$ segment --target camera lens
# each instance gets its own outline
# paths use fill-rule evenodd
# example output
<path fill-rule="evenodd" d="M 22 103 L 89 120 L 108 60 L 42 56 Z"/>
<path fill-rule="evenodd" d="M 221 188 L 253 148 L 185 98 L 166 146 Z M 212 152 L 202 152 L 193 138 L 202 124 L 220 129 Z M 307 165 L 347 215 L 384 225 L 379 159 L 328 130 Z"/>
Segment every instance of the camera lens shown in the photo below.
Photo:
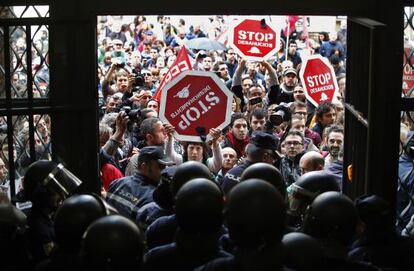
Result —
<path fill-rule="evenodd" d="M 285 112 L 282 110 L 280 110 L 274 113 L 270 116 L 270 120 L 272 123 L 273 124 L 277 126 L 282 124 L 283 122 L 283 120 L 285 116 Z"/>

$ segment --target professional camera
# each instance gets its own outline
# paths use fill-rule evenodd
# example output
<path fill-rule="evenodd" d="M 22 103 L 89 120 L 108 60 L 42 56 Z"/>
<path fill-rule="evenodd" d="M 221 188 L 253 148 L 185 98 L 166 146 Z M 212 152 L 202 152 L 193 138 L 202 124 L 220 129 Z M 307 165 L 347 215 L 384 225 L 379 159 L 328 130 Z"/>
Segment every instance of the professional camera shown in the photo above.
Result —
<path fill-rule="evenodd" d="M 144 76 L 140 73 L 136 73 L 135 75 L 135 79 L 133 85 L 133 87 L 143 86 L 144 84 Z"/>
<path fill-rule="evenodd" d="M 128 116 L 130 121 L 132 121 L 139 122 L 141 118 L 141 109 L 131 109 L 131 107 L 127 106 L 123 106 L 120 111 L 123 112 L 121 111 L 125 112 L 125 115 Z"/>
<path fill-rule="evenodd" d="M 277 126 L 281 125 L 282 123 L 290 120 L 291 118 L 291 114 L 290 109 L 287 105 L 283 104 L 280 104 L 280 105 L 276 107 L 270 115 L 269 118 L 270 122 L 274 125 Z"/>

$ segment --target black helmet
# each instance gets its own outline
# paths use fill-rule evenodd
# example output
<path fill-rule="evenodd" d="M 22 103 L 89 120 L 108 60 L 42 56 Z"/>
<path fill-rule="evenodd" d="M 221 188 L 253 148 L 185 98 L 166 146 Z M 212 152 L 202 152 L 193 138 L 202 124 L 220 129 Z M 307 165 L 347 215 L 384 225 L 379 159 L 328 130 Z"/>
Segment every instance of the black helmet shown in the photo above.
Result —
<path fill-rule="evenodd" d="M 110 212 L 103 200 L 96 195 L 83 194 L 85 195 L 75 195 L 65 200 L 57 211 L 54 222 L 54 226 L 57 242 L 62 246 L 71 247 L 75 249 L 79 248 L 82 236 L 87 228 L 92 222 L 101 217 L 109 214 Z"/>
<path fill-rule="evenodd" d="M 271 184 L 259 179 L 249 179 L 238 184 L 230 191 L 228 199 L 228 204 L 226 212 L 226 217 L 228 225 L 230 237 L 235 242 L 236 246 L 249 248 L 253 249 L 263 245 L 272 245 L 281 241 L 285 228 L 286 210 L 282 196 Z"/>
<path fill-rule="evenodd" d="M 394 229 L 393 215 L 389 203 L 382 198 L 376 195 L 364 195 L 359 197 L 355 200 L 355 204 L 360 220 L 365 223 L 368 231 L 385 231 Z"/>
<path fill-rule="evenodd" d="M 284 264 L 289 268 L 296 270 L 317 270 L 321 269 L 322 265 L 322 249 L 318 241 L 312 237 L 306 234 L 299 232 L 292 232 L 283 236 L 282 242 L 284 247 Z"/>
<path fill-rule="evenodd" d="M 259 162 L 261 163 L 256 163 L 250 166 L 245 170 L 241 176 L 241 182 L 248 179 L 257 178 L 263 180 L 273 185 L 282 195 L 284 197 L 286 193 L 286 189 L 285 184 L 283 177 L 278 169 L 272 165 L 265 163 Z"/>
<path fill-rule="evenodd" d="M 24 196 L 27 200 L 34 201 L 38 198 L 42 198 L 47 197 L 48 193 L 44 184 L 44 181 L 48 176 L 57 166 L 55 162 L 47 160 L 40 160 L 31 164 L 28 168 L 24 176 L 23 185 L 23 190 Z"/>
<path fill-rule="evenodd" d="M 223 194 L 218 185 L 209 179 L 201 178 L 196 178 L 184 184 L 177 193 L 175 210 L 178 224 L 180 228 L 184 233 L 196 234 L 215 233 L 221 228 L 223 217 L 222 213 L 224 202 Z"/>
<path fill-rule="evenodd" d="M 143 245 L 143 234 L 135 224 L 130 220 L 119 215 L 111 215 L 109 216 L 101 217 L 90 225 L 86 231 L 83 237 L 82 257 L 85 262 L 86 266 L 97 270 L 101 268 L 110 266 L 109 270 L 123 270 L 120 268 L 127 268 L 137 267 L 142 263 Z"/>
<path fill-rule="evenodd" d="M 55 162 L 47 160 L 39 160 L 30 165 L 25 174 L 23 184 L 25 198 L 33 202 L 46 197 L 49 195 L 57 195 L 64 199 L 70 196 L 82 182 L 72 173 L 61 164 L 56 164 Z"/>
<path fill-rule="evenodd" d="M 187 161 L 177 167 L 176 171 L 172 179 L 171 187 L 172 195 L 175 196 L 182 185 L 191 180 L 197 178 L 201 178 L 214 179 L 209 169 L 203 164 L 199 162 L 195 161 Z"/>
<path fill-rule="evenodd" d="M 351 200 L 346 196 L 338 192 L 331 191 L 323 193 L 315 198 L 313 202 L 307 210 L 303 225 L 303 232 L 308 234 L 318 239 L 331 239 L 339 241 L 344 245 L 348 245 L 352 238 L 355 232 L 358 218 L 356 208 Z"/>
<path fill-rule="evenodd" d="M 304 174 L 294 183 L 292 184 L 290 193 L 289 194 L 289 213 L 295 215 L 299 215 L 303 213 L 308 205 L 313 201 L 315 197 L 324 192 L 331 191 L 341 191 L 338 184 L 333 176 L 325 172 L 321 171 L 313 171 Z"/>

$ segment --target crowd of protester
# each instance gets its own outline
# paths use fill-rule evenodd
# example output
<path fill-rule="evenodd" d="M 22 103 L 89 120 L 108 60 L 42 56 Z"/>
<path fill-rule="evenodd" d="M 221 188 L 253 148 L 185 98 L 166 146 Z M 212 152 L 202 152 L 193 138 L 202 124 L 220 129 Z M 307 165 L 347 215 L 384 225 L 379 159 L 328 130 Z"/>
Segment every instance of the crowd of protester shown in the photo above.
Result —
<path fill-rule="evenodd" d="M 147 23 L 145 16 L 137 16 L 133 23 L 120 25 L 109 16 L 101 19 L 98 25 L 98 50 L 100 177 L 102 188 L 99 194 L 76 194 L 79 181 L 68 173 L 63 185 L 51 177 L 61 170 L 53 161 L 41 160 L 29 166 L 25 172 L 23 198 L 32 202 L 32 209 L 27 217 L 11 205 L 0 205 L 0 211 L 7 219 L 1 220 L 2 255 L 6 255 L 5 270 L 95 270 L 123 270 L 130 267 L 139 270 L 413 270 L 414 262 L 410 254 L 414 247 L 411 216 L 406 216 L 406 225 L 395 227 L 393 211 L 385 200 L 375 195 L 364 195 L 353 201 L 342 193 L 344 182 L 342 171 L 344 132 L 343 98 L 345 93 L 346 26 L 341 24 L 340 32 L 320 33 L 318 41 L 309 38 L 300 21 L 290 32 L 282 31 L 281 50 L 270 61 L 252 62 L 239 57 L 231 47 L 224 51 L 188 50 L 194 70 L 214 72 L 233 93 L 231 122 L 224 130 L 213 127 L 199 141 L 179 141 L 174 137 L 175 127 L 158 119 L 160 101 L 155 98 L 157 89 L 180 49 L 189 40 L 200 37 L 218 39 L 225 31 L 228 23 L 221 16 L 214 17 L 208 30 L 181 20 L 174 26 L 167 16 L 159 16 L 155 24 Z M 340 89 L 333 102 L 324 102 L 316 106 L 307 100 L 298 75 L 301 68 L 302 54 L 318 54 L 327 57 L 334 67 Z M 16 261 L 8 255 L 19 255 L 21 261 Z M 69 178 L 74 184 L 67 189 Z M 0 173 L 5 174 L 0 160 Z"/>

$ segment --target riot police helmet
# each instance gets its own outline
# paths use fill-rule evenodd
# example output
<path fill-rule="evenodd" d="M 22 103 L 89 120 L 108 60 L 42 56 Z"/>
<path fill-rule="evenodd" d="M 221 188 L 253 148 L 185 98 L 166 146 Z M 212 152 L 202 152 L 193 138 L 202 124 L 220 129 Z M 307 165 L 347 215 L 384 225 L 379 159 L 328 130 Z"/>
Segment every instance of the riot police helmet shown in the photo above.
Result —
<path fill-rule="evenodd" d="M 356 208 L 351 200 L 346 196 L 338 192 L 330 191 L 321 194 L 315 198 L 311 205 L 307 209 L 303 224 L 303 232 L 312 236 L 317 239 L 330 240 L 335 240 L 344 245 L 348 245 L 355 233 L 358 217 Z"/>
<path fill-rule="evenodd" d="M 260 162 L 254 164 L 250 166 L 245 170 L 241 176 L 241 181 L 249 179 L 256 178 L 261 179 L 271 184 L 285 197 L 286 191 L 285 183 L 283 177 L 278 169 L 272 165 L 265 163 Z"/>
<path fill-rule="evenodd" d="M 91 194 L 83 194 L 81 195 L 75 195 L 65 200 L 56 212 L 54 223 L 54 227 L 56 236 L 56 239 L 60 246 L 65 246 L 68 248 L 79 248 L 82 236 L 87 228 L 92 222 L 101 217 L 110 214 L 110 211 L 105 203 L 99 196 Z"/>
<path fill-rule="evenodd" d="M 24 175 L 23 188 L 25 198 L 33 202 L 46 198 L 52 195 L 59 196 L 62 200 L 73 194 L 77 188 L 81 185 L 82 181 L 78 178 L 61 164 L 58 164 L 53 161 L 45 160 L 40 160 L 31 164 Z"/>
<path fill-rule="evenodd" d="M 271 246 L 281 241 L 285 228 L 286 210 L 283 198 L 274 186 L 260 179 L 248 179 L 235 186 L 230 192 L 228 198 L 228 203 L 225 215 L 229 231 L 230 238 L 234 241 L 235 245 L 240 247 L 244 247 L 248 249 L 254 249 L 263 246 Z"/>
<path fill-rule="evenodd" d="M 292 232 L 283 236 L 282 241 L 284 249 L 284 263 L 286 267 L 301 271 L 304 270 L 316 270 L 321 269 L 323 260 L 322 257 L 322 248 L 319 243 L 316 239 L 304 233 L 298 232 Z"/>
<path fill-rule="evenodd" d="M 289 213 L 295 215 L 299 215 L 303 213 L 308 205 L 313 201 L 315 197 L 324 192 L 331 191 L 340 191 L 340 188 L 337 182 L 333 176 L 323 171 L 313 171 L 304 174 L 294 183 L 292 184 L 291 189 L 289 193 Z"/>
<path fill-rule="evenodd" d="M 143 235 L 139 228 L 130 220 L 119 215 L 111 215 L 102 217 L 93 222 L 87 229 L 83 237 L 83 243 L 81 252 L 82 258 L 86 266 L 98 270 L 97 268 L 102 268 L 106 270 L 122 270 L 125 268 L 138 268 L 142 262 L 143 248 L 144 250 L 143 239 Z"/>
<path fill-rule="evenodd" d="M 213 177 L 210 171 L 207 166 L 206 166 L 200 162 L 196 161 L 188 161 L 183 163 L 178 166 L 172 179 L 171 185 L 171 189 L 173 197 L 175 196 L 182 185 L 191 180 L 195 178 L 203 178 L 212 179 Z"/>
<path fill-rule="evenodd" d="M 217 184 L 210 180 L 205 178 L 196 178 L 184 184 L 177 193 L 175 210 L 178 224 L 180 229 L 185 233 L 190 234 L 206 234 L 215 233 L 221 228 L 223 217 L 223 210 L 224 200 L 222 191 Z"/>

